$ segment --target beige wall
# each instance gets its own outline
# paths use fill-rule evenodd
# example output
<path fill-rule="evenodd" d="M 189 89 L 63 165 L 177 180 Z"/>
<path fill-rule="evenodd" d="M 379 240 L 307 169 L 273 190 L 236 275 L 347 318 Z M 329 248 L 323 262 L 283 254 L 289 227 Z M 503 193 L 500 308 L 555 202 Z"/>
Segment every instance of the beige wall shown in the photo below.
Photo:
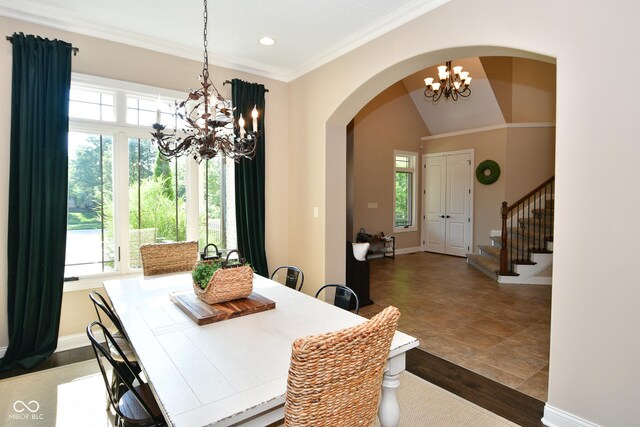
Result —
<path fill-rule="evenodd" d="M 72 71 L 80 73 L 166 88 L 184 92 L 195 84 L 202 67 L 201 63 L 125 45 L 0 17 L 0 34 L 7 35 L 17 32 L 64 40 L 79 48 L 81 52 L 72 59 Z M 270 268 L 290 262 L 288 246 L 289 238 L 288 202 L 289 192 L 288 165 L 290 161 L 288 145 L 288 85 L 282 82 L 218 67 L 210 66 L 211 78 L 224 96 L 230 96 L 230 85 L 222 86 L 223 81 L 235 77 L 264 84 L 269 90 L 266 96 L 266 112 L 265 117 L 266 139 L 266 251 Z M 3 41 L 0 45 L 0 143 L 0 348 L 7 345 L 7 332 L 6 281 L 7 273 L 6 254 L 8 195 L 11 80 L 11 44 Z M 90 307 L 84 291 L 65 294 L 61 328 L 61 335 L 83 332 Z"/>
<path fill-rule="evenodd" d="M 557 57 L 556 188 L 553 288 L 548 417 L 558 413 L 578 417 L 600 425 L 633 425 L 640 417 L 640 407 L 637 403 L 640 380 L 640 342 L 634 339 L 640 314 L 636 306 L 640 296 L 636 267 L 618 253 L 635 253 L 637 238 L 628 230 L 636 230 L 635 216 L 619 216 L 614 226 L 602 225 L 611 207 L 622 197 L 629 201 L 628 209 L 633 212 L 640 210 L 640 198 L 626 198 L 640 187 L 640 168 L 635 167 L 640 153 L 637 137 L 638 104 L 634 96 L 621 96 L 615 91 L 603 91 L 597 98 L 589 88 L 604 78 L 602 64 L 618 64 L 623 57 L 627 71 L 640 67 L 640 57 L 628 53 L 640 51 L 640 28 L 635 21 L 640 12 L 640 3 L 618 0 L 606 3 L 592 1 L 510 0 L 454 0 L 374 40 L 290 83 L 290 139 L 296 142 L 291 152 L 298 161 L 290 169 L 291 194 L 305 194 L 300 203 L 290 203 L 291 228 L 305 233 L 290 233 L 290 251 L 309 275 L 310 286 L 344 277 L 344 261 L 341 256 L 345 229 L 345 126 L 371 98 L 398 80 L 425 67 L 451 58 L 477 56 L 525 56 L 546 55 L 551 63 Z M 594 164 L 607 171 L 607 180 L 593 180 Z M 450 24 L 465 15 L 464 31 L 449 31 Z M 313 218 L 311 206 L 320 206 L 321 218 Z M 593 205 L 593 195 L 597 193 L 600 203 Z"/>
<path fill-rule="evenodd" d="M 476 252 L 477 245 L 490 245 L 490 230 L 501 230 L 500 206 L 505 196 L 505 177 L 502 173 L 498 180 L 494 184 L 488 185 L 480 184 L 475 178 L 475 170 L 479 163 L 485 160 L 494 160 L 500 165 L 502 171 L 507 161 L 506 155 L 507 139 L 507 129 L 498 129 L 489 131 L 470 133 L 460 135 L 438 138 L 425 141 L 425 154 L 472 149 L 474 150 L 473 180 L 474 202 L 473 213 L 474 214 L 472 252 Z"/>
<path fill-rule="evenodd" d="M 101 288 L 66 292 L 63 294 L 61 320 L 59 331 L 59 336 L 62 337 L 69 335 L 77 334 L 85 332 L 85 329 L 88 324 L 97 319 L 97 315 L 88 295 L 91 291 L 96 290 L 106 297 L 106 293 L 102 287 Z M 107 319 L 101 314 L 101 319 L 106 322 Z"/>
<path fill-rule="evenodd" d="M 507 131 L 507 141 L 506 152 L 507 162 L 504 170 L 506 186 L 505 199 L 510 205 L 555 174 L 555 127 L 533 127 L 519 128 L 509 127 Z"/>
<path fill-rule="evenodd" d="M 516 58 L 501 56 L 503 57 L 495 57 L 482 57 L 480 60 L 497 101 L 499 105 L 506 123 L 512 122 L 513 98 L 513 63 Z"/>
<path fill-rule="evenodd" d="M 555 123 L 556 109 L 556 65 L 524 58 L 514 58 L 513 63 L 513 82 L 512 117 L 513 123 Z"/>
<path fill-rule="evenodd" d="M 386 89 L 369 103 L 354 118 L 353 188 L 353 233 L 364 227 L 368 233 L 377 234 L 396 235 L 396 249 L 420 247 L 420 231 L 393 233 L 394 215 L 394 150 L 415 152 L 420 163 L 420 137 L 425 135 L 427 130 L 408 93 L 401 81 Z M 417 197 L 417 215 L 420 216 L 420 197 Z M 368 208 L 368 203 L 376 203 L 378 208 Z M 421 173 L 416 178 L 420 189 Z M 356 239 L 353 234 L 347 238 Z"/>

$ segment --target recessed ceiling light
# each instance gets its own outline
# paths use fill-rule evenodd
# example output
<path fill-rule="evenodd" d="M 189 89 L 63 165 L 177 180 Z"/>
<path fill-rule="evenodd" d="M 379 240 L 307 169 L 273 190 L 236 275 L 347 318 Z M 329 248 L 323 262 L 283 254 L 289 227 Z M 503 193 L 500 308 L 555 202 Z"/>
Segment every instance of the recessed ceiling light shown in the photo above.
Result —
<path fill-rule="evenodd" d="M 270 46 L 275 44 L 275 40 L 273 38 L 266 36 L 259 39 L 259 43 L 265 46 Z"/>

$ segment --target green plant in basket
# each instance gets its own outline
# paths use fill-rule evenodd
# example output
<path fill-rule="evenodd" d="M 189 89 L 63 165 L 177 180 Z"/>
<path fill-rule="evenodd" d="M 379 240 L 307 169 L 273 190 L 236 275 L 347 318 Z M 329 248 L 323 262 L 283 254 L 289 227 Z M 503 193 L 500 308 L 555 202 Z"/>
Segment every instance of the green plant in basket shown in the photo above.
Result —
<path fill-rule="evenodd" d="M 220 260 L 218 260 L 208 263 L 198 263 L 192 271 L 192 276 L 193 280 L 200 288 L 204 290 L 215 272 L 216 271 L 221 268 L 222 264 Z"/>

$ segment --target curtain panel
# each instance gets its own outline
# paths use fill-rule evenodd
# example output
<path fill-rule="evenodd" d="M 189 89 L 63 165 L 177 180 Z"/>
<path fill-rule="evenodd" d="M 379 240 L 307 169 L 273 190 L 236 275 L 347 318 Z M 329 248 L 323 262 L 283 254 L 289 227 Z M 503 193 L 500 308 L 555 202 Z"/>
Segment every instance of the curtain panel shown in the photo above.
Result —
<path fill-rule="evenodd" d="M 234 107 L 234 117 L 237 121 L 241 113 L 246 123 L 251 124 L 251 112 L 255 106 L 259 110 L 258 129 L 261 133 L 259 138 L 254 159 L 241 159 L 235 166 L 235 188 L 237 232 L 239 250 L 242 254 L 251 264 L 259 275 L 268 277 L 268 270 L 265 249 L 265 151 L 266 137 L 264 131 L 265 107 L 265 89 L 264 85 L 246 82 L 238 79 L 232 79 L 232 103 Z"/>
<path fill-rule="evenodd" d="M 9 345 L 4 357 L 0 362 L 0 368 L 9 369 L 19 366 L 31 368 L 51 355 L 57 346 L 63 288 L 66 240 L 68 154 L 67 153 L 69 96 L 71 76 L 71 44 L 62 41 L 45 39 L 32 35 L 14 34 L 12 39 L 13 49 L 11 113 L 9 204 L 8 229 L 8 265 L 7 292 Z"/>

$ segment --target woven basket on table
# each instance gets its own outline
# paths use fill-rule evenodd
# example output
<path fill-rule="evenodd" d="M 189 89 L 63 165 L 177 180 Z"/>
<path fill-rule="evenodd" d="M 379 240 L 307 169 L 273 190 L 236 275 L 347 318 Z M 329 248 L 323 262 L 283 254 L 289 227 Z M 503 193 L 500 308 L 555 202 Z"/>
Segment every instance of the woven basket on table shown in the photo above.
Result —
<path fill-rule="evenodd" d="M 229 255 L 238 251 L 234 250 L 229 252 L 226 259 L 223 263 L 222 267 L 214 272 L 206 287 L 203 290 L 198 283 L 193 282 L 194 291 L 197 297 L 209 304 L 215 304 L 248 297 L 252 293 L 253 287 L 253 270 L 249 265 L 245 265 L 244 259 L 240 258 L 240 265 L 229 266 Z"/>
<path fill-rule="evenodd" d="M 188 242 L 166 243 L 146 244 L 140 246 L 140 251 L 143 267 L 143 271 L 145 276 L 164 274 L 183 271 L 191 271 L 198 260 L 198 243 L 195 241 Z"/>
<path fill-rule="evenodd" d="M 364 426 L 369 427 L 375 424 L 380 397 L 383 372 L 389 355 L 390 347 L 400 313 L 396 307 L 388 307 L 370 320 L 360 325 L 335 332 L 298 339 L 293 344 L 287 386 L 285 409 L 285 427 L 349 427 Z"/>

